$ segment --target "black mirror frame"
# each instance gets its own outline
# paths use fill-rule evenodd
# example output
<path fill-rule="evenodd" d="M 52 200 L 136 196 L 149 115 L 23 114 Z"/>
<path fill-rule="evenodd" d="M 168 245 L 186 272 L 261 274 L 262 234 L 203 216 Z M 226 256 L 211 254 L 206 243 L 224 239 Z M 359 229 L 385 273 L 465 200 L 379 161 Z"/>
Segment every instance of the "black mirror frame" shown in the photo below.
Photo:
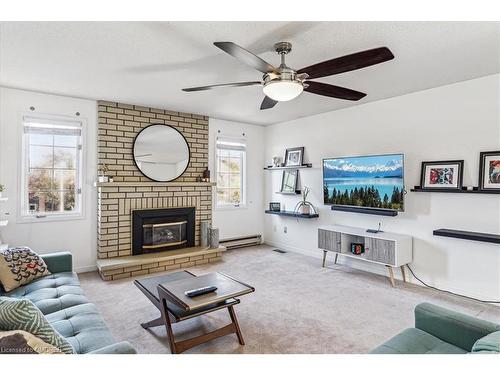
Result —
<path fill-rule="evenodd" d="M 191 153 L 190 146 L 187 140 L 183 134 L 179 130 L 172 126 L 166 124 L 156 123 L 152 123 L 144 128 L 135 136 L 134 141 L 132 147 L 132 158 L 135 166 L 143 176 L 155 182 L 165 183 L 174 181 L 181 177 L 185 173 L 189 166 L 191 161 Z M 141 133 L 147 129 L 153 126 L 159 126 L 157 125 L 168 127 L 178 132 L 184 140 L 186 144 L 188 151 L 188 162 L 185 169 L 176 177 L 172 179 L 163 181 L 157 180 L 150 177 L 145 174 L 139 167 L 135 159 L 134 152 L 136 142 Z"/>

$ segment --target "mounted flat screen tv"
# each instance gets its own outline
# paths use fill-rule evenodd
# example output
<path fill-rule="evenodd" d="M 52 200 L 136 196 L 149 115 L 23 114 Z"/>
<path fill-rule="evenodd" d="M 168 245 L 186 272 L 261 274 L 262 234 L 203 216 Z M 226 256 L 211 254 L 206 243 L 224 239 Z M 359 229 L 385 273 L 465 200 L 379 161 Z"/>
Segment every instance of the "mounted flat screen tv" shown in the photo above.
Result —
<path fill-rule="evenodd" d="M 347 157 L 323 159 L 323 173 L 324 203 L 331 205 L 354 206 L 369 208 L 379 208 L 400 211 L 404 211 L 404 154 L 391 154 L 387 155 Z"/>

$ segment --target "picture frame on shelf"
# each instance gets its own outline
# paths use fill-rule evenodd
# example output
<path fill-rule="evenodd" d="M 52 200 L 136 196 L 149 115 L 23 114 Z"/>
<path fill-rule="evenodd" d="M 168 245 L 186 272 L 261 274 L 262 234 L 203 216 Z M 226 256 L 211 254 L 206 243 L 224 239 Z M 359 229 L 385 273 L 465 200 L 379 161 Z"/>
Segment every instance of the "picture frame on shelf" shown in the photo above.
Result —
<path fill-rule="evenodd" d="M 284 166 L 288 167 L 295 166 L 301 166 L 303 163 L 304 147 L 297 147 L 293 148 L 287 148 L 285 154 L 284 162 Z"/>
<path fill-rule="evenodd" d="M 500 192 L 500 151 L 486 151 L 484 152 L 480 152 L 479 171 L 479 182 L 478 189 L 481 191 L 496 191 Z"/>
<path fill-rule="evenodd" d="M 290 194 L 295 194 L 297 190 L 298 178 L 298 170 L 284 170 L 282 176 L 281 187 L 280 191 L 281 193 Z"/>
<path fill-rule="evenodd" d="M 278 212 L 281 211 L 281 206 L 280 202 L 270 202 L 269 205 L 269 210 L 274 212 Z"/>
<path fill-rule="evenodd" d="M 421 179 L 420 184 L 421 188 L 429 189 L 450 190 L 462 190 L 463 184 L 463 176 L 464 160 L 449 160 L 445 161 L 423 161 L 421 167 Z"/>

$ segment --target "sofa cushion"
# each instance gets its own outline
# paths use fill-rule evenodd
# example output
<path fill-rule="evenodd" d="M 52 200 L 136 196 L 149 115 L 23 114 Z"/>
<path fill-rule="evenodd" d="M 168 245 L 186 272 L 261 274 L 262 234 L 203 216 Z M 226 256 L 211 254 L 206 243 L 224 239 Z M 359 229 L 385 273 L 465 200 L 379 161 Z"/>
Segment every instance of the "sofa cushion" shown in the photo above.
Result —
<path fill-rule="evenodd" d="M 409 328 L 396 335 L 380 346 L 370 352 L 374 354 L 462 354 L 467 353 L 465 350 L 450 344 L 417 328 Z"/>
<path fill-rule="evenodd" d="M 10 291 L 20 286 L 28 284 L 36 279 L 50 274 L 50 273 L 43 259 L 29 248 L 25 247 L 19 247 L 15 248 L 11 248 L 0 251 L 0 281 L 5 291 Z"/>
<path fill-rule="evenodd" d="M 0 297 L 0 330 L 8 331 L 11 330 L 23 330 L 31 333 L 46 342 L 58 348 L 65 353 L 71 354 L 74 352 L 72 347 L 67 340 L 60 335 L 49 323 L 40 310 L 30 301 L 26 299 L 21 299 L 6 297 Z"/>
<path fill-rule="evenodd" d="M 71 344 L 77 353 L 84 354 L 98 349 L 105 346 L 115 343 L 114 339 L 94 304 L 88 303 L 82 304 L 66 308 L 46 315 L 47 319 L 57 331 L 65 337 Z"/>
<path fill-rule="evenodd" d="M 480 353 L 484 352 L 493 353 L 500 353 L 500 331 L 496 331 L 476 341 L 472 349 L 472 353 Z"/>
<path fill-rule="evenodd" d="M 5 296 L 17 298 L 24 298 L 33 302 L 45 315 L 66 308 L 88 302 L 80 285 L 77 275 L 71 272 L 54 274 L 38 279 L 27 285 L 18 288 L 9 293 L 5 293 Z"/>
<path fill-rule="evenodd" d="M 63 354 L 63 352 L 58 348 L 45 342 L 39 338 L 28 332 L 21 330 L 14 330 L 12 331 L 0 331 L 0 342 L 1 354 Z"/>

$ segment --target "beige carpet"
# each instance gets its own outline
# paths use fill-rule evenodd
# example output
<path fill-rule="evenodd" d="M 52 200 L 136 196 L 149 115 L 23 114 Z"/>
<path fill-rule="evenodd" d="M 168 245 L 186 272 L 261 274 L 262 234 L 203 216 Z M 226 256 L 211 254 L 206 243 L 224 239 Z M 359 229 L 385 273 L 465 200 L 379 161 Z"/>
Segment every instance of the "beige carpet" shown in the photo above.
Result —
<path fill-rule="evenodd" d="M 500 323 L 500 307 L 479 303 L 437 292 L 421 287 L 399 282 L 395 288 L 391 287 L 387 278 L 340 265 L 321 268 L 320 260 L 290 252 L 283 254 L 272 251 L 273 247 L 258 246 L 225 252 L 224 261 L 204 267 L 195 267 L 189 270 L 197 274 L 215 271 L 223 271 L 256 287 L 256 292 L 241 298 L 242 303 L 235 307 L 246 344 L 240 347 L 235 335 L 226 336 L 191 349 L 186 353 L 365 353 L 400 331 L 413 325 L 413 309 L 416 304 L 427 301 Z M 81 282 L 88 298 L 96 304 L 117 340 L 127 340 L 141 353 L 169 353 L 165 327 L 156 327 L 149 331 L 142 328 L 139 323 L 156 318 L 160 313 L 133 284 L 133 278 L 104 283 L 96 272 L 80 274 Z M 220 311 L 206 316 L 175 324 L 175 333 L 181 338 L 225 324 L 229 321 L 228 313 Z"/>

